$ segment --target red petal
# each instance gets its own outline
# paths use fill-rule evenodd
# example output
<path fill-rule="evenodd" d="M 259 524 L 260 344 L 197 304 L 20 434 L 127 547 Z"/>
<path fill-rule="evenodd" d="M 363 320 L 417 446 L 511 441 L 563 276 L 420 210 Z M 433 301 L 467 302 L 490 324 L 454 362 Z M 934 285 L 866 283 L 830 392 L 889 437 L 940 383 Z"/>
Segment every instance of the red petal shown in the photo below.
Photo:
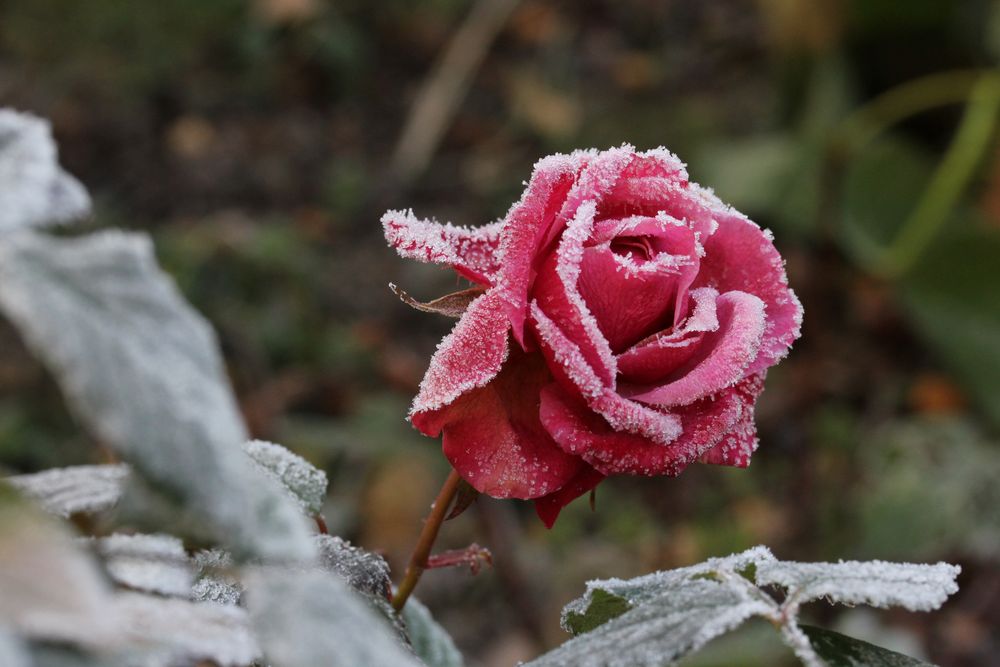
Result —
<path fill-rule="evenodd" d="M 425 262 L 449 265 L 466 278 L 480 284 L 491 285 L 500 266 L 498 254 L 503 223 L 496 223 L 476 228 L 463 227 L 416 218 L 411 211 L 388 211 L 381 219 L 385 236 L 390 246 L 396 250 L 400 256 Z"/>
<path fill-rule="evenodd" d="M 551 528 L 554 524 L 562 509 L 573 500 L 595 488 L 606 477 L 589 466 L 584 466 L 576 476 L 560 489 L 534 501 L 536 512 L 547 528 Z"/>

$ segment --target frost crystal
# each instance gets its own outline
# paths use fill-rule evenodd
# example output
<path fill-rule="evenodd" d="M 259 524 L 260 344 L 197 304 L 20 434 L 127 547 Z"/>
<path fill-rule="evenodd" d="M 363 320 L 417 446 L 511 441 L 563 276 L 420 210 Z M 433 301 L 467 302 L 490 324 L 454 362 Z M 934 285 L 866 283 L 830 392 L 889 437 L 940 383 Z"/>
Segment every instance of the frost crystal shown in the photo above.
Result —
<path fill-rule="evenodd" d="M 235 575 L 230 573 L 233 566 L 232 556 L 226 552 L 217 549 L 198 551 L 194 557 L 194 563 L 198 571 L 198 578 L 191 590 L 191 599 L 196 601 L 211 602 L 228 605 L 239 605 L 244 590 L 242 584 Z"/>
<path fill-rule="evenodd" d="M 4 233 L 27 227 L 66 222 L 86 215 L 90 208 L 90 199 L 82 185 L 58 166 L 57 151 L 48 122 L 32 115 L 3 108 L 0 112 L 0 232 Z"/>
<path fill-rule="evenodd" d="M 107 571 L 115 582 L 127 588 L 164 595 L 187 598 L 191 590 L 193 578 L 193 569 L 180 540 L 174 537 L 165 535 L 133 535 L 116 534 L 95 540 L 96 551 L 103 556 Z"/>
<path fill-rule="evenodd" d="M 325 569 L 338 575 L 356 590 L 376 597 L 387 598 L 391 590 L 391 584 L 388 564 L 381 556 L 356 547 L 339 537 L 327 535 L 317 535 L 315 539 L 319 553 L 319 564 Z"/>
<path fill-rule="evenodd" d="M 129 466 L 122 464 L 110 465 L 89 465 L 47 470 L 42 472 L 12 477 L 6 481 L 40 504 L 48 512 L 64 517 L 81 512 L 94 513 L 109 509 L 115 505 L 121 497 L 124 482 L 129 473 Z"/>
<path fill-rule="evenodd" d="M 294 499 L 307 514 L 316 515 L 320 513 L 326 495 L 328 482 L 326 473 L 312 466 L 309 462 L 280 445 L 260 440 L 252 440 L 244 444 L 244 450 L 259 468 L 289 491 Z"/>

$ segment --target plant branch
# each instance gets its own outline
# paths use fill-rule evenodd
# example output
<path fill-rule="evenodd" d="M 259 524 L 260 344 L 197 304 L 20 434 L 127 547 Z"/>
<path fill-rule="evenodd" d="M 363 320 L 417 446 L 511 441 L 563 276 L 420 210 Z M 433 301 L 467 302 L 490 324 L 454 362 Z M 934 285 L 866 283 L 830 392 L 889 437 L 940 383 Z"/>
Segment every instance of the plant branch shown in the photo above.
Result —
<path fill-rule="evenodd" d="M 444 519 L 457 491 L 461 478 L 457 472 L 453 469 L 444 483 L 432 506 L 419 537 L 406 569 L 404 577 L 392 599 L 392 606 L 396 612 L 400 612 L 417 584 L 423 572 L 427 567 L 430 553 Z"/>

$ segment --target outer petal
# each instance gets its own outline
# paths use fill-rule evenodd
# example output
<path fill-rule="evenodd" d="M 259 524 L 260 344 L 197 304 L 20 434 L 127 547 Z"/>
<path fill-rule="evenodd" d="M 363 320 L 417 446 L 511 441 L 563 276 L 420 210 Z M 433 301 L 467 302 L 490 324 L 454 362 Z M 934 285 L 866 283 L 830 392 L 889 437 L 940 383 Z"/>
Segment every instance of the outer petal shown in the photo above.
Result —
<path fill-rule="evenodd" d="M 431 263 L 445 264 L 450 266 L 463 276 L 479 284 L 492 285 L 500 266 L 498 255 L 503 221 L 476 228 L 463 227 L 415 218 L 413 211 L 388 211 L 381 219 L 385 236 L 390 245 L 403 257 Z"/>
<path fill-rule="evenodd" d="M 722 292 L 737 290 L 751 293 L 762 299 L 766 307 L 767 320 L 760 352 L 748 369 L 748 373 L 760 372 L 773 365 L 785 356 L 794 340 L 800 335 L 803 308 L 788 285 L 783 260 L 773 244 L 771 235 L 734 210 L 726 207 L 712 197 L 716 205 L 715 216 L 720 226 L 705 243 L 705 255 L 695 286 L 711 286 Z M 703 199 L 710 196 L 702 192 Z"/>
<path fill-rule="evenodd" d="M 555 492 L 571 481 L 586 466 L 579 458 L 566 453 L 556 445 L 542 426 L 539 417 L 540 389 L 552 379 L 539 353 L 526 354 L 515 347 L 502 370 L 489 384 L 465 394 L 447 408 L 443 431 L 443 451 L 456 470 L 476 489 L 493 497 L 531 499 Z"/>
<path fill-rule="evenodd" d="M 748 382 L 743 384 L 740 390 L 743 394 L 744 406 L 741 416 L 722 440 L 712 448 L 704 453 L 698 460 L 703 463 L 732 466 L 744 468 L 749 465 L 751 456 L 759 444 L 754 417 L 754 409 L 756 401 L 763 389 L 763 381 L 765 373 L 761 373 L 756 382 Z"/>
<path fill-rule="evenodd" d="M 411 408 L 410 417 L 414 426 L 427 435 L 437 437 L 448 418 L 446 408 L 462 395 L 485 385 L 498 374 L 508 354 L 508 335 L 509 325 L 504 314 L 502 304 L 495 290 L 491 289 L 472 302 L 449 335 L 442 340 L 421 383 L 420 390 Z"/>
<path fill-rule="evenodd" d="M 661 380 L 642 385 L 620 384 L 619 389 L 622 394 L 635 400 L 664 407 L 686 405 L 733 385 L 747 375 L 746 370 L 757 357 L 765 327 L 764 303 L 756 296 L 742 292 L 728 292 L 718 297 L 717 306 L 719 329 L 704 336 L 697 354 L 679 367 L 667 369 Z"/>
<path fill-rule="evenodd" d="M 700 456 L 722 442 L 740 421 L 745 410 L 750 410 L 761 382 L 758 375 L 714 396 L 676 411 L 684 432 L 666 446 L 642 436 L 616 430 L 603 419 L 554 383 L 542 390 L 541 421 L 554 440 L 566 451 L 578 455 L 604 475 L 627 474 L 651 476 L 664 475 L 676 476 Z"/>
<path fill-rule="evenodd" d="M 535 508 L 538 516 L 548 528 L 552 527 L 563 507 L 576 498 L 594 489 L 606 477 L 589 465 L 585 465 L 576 476 L 560 489 L 543 497 L 535 499 Z"/>

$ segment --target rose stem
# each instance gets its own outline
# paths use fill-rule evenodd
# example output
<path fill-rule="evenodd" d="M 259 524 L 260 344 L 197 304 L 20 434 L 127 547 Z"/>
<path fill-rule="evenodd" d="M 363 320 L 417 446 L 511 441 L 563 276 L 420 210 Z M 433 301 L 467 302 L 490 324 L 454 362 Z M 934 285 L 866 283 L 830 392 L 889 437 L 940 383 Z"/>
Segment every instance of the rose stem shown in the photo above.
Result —
<path fill-rule="evenodd" d="M 453 469 L 444 483 L 437 497 L 432 505 L 406 569 L 404 577 L 392 599 L 392 606 L 397 613 L 401 611 L 420 578 L 427 565 L 431 550 L 448 510 L 457 491 L 460 480 L 459 474 Z"/>

